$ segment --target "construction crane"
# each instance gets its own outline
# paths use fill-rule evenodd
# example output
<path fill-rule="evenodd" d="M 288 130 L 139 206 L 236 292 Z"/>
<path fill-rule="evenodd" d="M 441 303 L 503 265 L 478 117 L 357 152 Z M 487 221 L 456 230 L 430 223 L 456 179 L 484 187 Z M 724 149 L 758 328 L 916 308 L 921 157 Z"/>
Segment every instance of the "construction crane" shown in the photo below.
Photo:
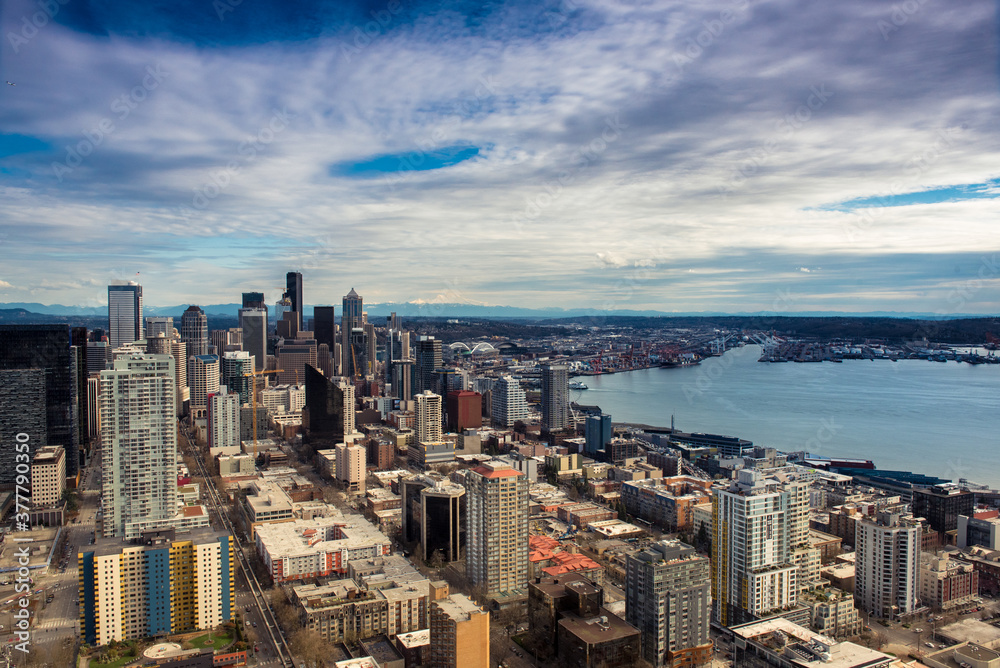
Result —
<path fill-rule="evenodd" d="M 242 377 L 252 377 L 252 417 L 253 433 L 254 449 L 253 451 L 254 463 L 256 466 L 258 437 L 257 432 L 257 377 L 272 374 L 276 374 L 284 372 L 284 369 L 268 370 L 246 373 Z"/>

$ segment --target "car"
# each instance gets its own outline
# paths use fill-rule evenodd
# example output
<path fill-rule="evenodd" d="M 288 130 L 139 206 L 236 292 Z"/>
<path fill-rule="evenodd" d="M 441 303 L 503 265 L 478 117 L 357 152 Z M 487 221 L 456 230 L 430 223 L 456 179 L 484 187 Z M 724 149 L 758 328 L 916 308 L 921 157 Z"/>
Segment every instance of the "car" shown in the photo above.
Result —
<path fill-rule="evenodd" d="M 250 622 L 248 619 L 245 623 L 247 627 L 249 627 L 251 623 Z"/>
<path fill-rule="evenodd" d="M 934 644 L 929 642 L 925 642 L 925 646 L 929 647 L 930 648 L 935 648 L 935 646 Z"/>
<path fill-rule="evenodd" d="M 921 628 L 914 628 L 913 631 L 915 633 L 919 633 L 923 632 L 923 629 Z"/>
<path fill-rule="evenodd" d="M 252 623 L 253 628 L 256 628 L 257 627 L 257 623 L 255 622 Z"/>

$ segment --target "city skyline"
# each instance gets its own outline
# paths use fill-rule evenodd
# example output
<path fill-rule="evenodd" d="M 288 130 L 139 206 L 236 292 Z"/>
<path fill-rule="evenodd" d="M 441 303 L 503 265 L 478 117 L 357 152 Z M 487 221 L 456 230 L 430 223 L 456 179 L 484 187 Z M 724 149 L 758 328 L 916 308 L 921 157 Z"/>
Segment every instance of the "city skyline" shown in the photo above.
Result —
<path fill-rule="evenodd" d="M 852 1 L 832 7 L 722 0 L 693 7 L 667 2 L 625 5 L 568 0 L 544 5 L 398 2 L 290 7 L 281 3 L 181 5 L 157 9 L 113 2 L 100 9 L 64 6 L 40 28 L 28 31 L 20 20 L 39 11 L 32 1 L 15 0 L 0 11 L 4 77 L 0 155 L 2 210 L 0 301 L 100 305 L 107 283 L 140 272 L 153 303 L 229 303 L 245 288 L 262 289 L 276 300 L 286 272 L 302 272 L 306 304 L 321 285 L 332 303 L 362 274 L 366 301 L 679 311 L 889 311 L 995 314 L 1000 268 L 989 245 L 998 189 L 995 6 L 979 0 L 957 12 L 927 4 Z"/>

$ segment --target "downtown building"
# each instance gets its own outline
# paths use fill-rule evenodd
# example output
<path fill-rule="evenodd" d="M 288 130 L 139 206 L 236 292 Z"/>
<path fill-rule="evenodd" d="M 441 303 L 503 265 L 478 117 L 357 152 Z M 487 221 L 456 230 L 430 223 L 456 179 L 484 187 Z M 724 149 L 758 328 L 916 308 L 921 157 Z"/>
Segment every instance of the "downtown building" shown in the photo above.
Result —
<path fill-rule="evenodd" d="M 169 635 L 197 630 L 209 630 L 235 618 L 235 546 L 230 535 L 202 528 L 177 537 L 173 529 L 144 533 L 137 542 L 124 544 L 118 539 L 99 539 L 94 545 L 82 547 L 78 555 L 78 588 L 81 638 L 89 645 L 98 646 L 117 641 Z"/>
<path fill-rule="evenodd" d="M 64 325 L 0 325 L 0 442 L 6 444 L 0 451 L 0 484 L 14 485 L 16 473 L 15 438 L 19 434 L 27 434 L 28 455 L 32 457 L 38 449 L 47 445 L 63 446 L 66 452 L 66 474 L 72 477 L 79 471 L 80 454 L 88 436 L 86 359 L 87 355 L 85 330 Z"/>
<path fill-rule="evenodd" d="M 472 583 L 485 589 L 486 595 L 502 607 L 509 601 L 526 595 L 529 562 L 528 493 L 529 482 L 526 476 L 497 461 L 490 461 L 465 472 L 466 502 L 466 573 Z"/>
<path fill-rule="evenodd" d="M 488 668 L 490 664 L 490 636 L 489 613 L 478 606 L 466 596 L 461 594 L 454 594 L 445 598 L 431 602 L 429 615 L 430 633 L 429 661 L 427 665 L 443 668 Z"/>
<path fill-rule="evenodd" d="M 242 332 L 242 349 L 254 357 L 254 371 L 262 371 L 266 368 L 267 360 L 267 326 L 268 312 L 262 293 L 251 292 L 242 294 L 243 307 L 238 311 L 239 328 Z"/>
<path fill-rule="evenodd" d="M 135 354 L 116 359 L 113 368 L 100 373 L 100 394 L 102 478 L 103 534 L 129 540 L 137 539 L 142 532 L 170 527 L 182 530 L 208 525 L 208 517 L 203 507 L 181 507 L 178 502 L 177 487 L 178 460 L 177 449 L 177 422 L 174 412 L 175 375 L 173 358 L 165 355 Z"/>
<path fill-rule="evenodd" d="M 746 623 L 796 605 L 799 588 L 818 579 L 819 550 L 808 545 L 808 482 L 791 479 L 787 474 L 773 475 L 745 468 L 731 484 L 713 489 L 713 536 L 712 591 L 714 620 L 725 626 Z"/>
<path fill-rule="evenodd" d="M 108 335 L 110 346 L 113 350 L 126 344 L 138 341 L 144 338 L 142 295 L 142 286 L 134 281 L 108 286 Z"/>
<path fill-rule="evenodd" d="M 442 397 L 427 390 L 414 396 L 416 405 L 415 412 L 415 422 L 416 440 L 421 443 L 438 442 L 442 440 Z"/>
<path fill-rule="evenodd" d="M 491 412 L 493 425 L 498 427 L 505 428 L 514 426 L 515 422 L 527 420 L 528 414 L 526 395 L 518 380 L 510 376 L 505 376 L 496 380 L 492 388 Z"/>
<path fill-rule="evenodd" d="M 401 526 L 403 540 L 408 543 L 418 543 L 417 556 L 425 561 L 430 560 L 436 551 L 445 562 L 460 560 L 465 542 L 465 487 L 443 478 L 427 475 L 413 477 L 401 479 L 399 483 L 401 509 Z"/>
<path fill-rule="evenodd" d="M 541 401 L 542 429 L 551 432 L 561 430 L 569 426 L 568 385 L 568 369 L 566 365 L 560 364 L 550 364 L 541 366 Z"/>
<path fill-rule="evenodd" d="M 228 455 L 233 455 L 241 453 L 240 424 L 240 406 L 239 395 L 228 392 L 226 386 L 222 386 L 217 393 L 209 395 L 207 403 L 207 427 L 209 452 L 213 458 L 221 454 Z"/>
<path fill-rule="evenodd" d="M 856 526 L 855 599 L 860 608 L 880 618 L 896 619 L 914 612 L 918 604 L 922 523 L 911 515 L 904 515 L 897 512 L 880 511 L 874 518 L 864 518 Z"/>
<path fill-rule="evenodd" d="M 189 357 L 190 405 L 190 413 L 193 418 L 204 418 L 207 414 L 208 397 L 219 392 L 220 382 L 220 365 L 218 355 L 193 355 Z"/>
<path fill-rule="evenodd" d="M 643 658 L 655 666 L 671 666 L 675 668 L 690 668 L 709 664 L 712 659 L 713 644 L 709 632 L 711 610 L 710 603 L 710 564 L 708 558 L 697 554 L 694 548 L 679 541 L 663 540 L 626 557 L 626 620 L 642 632 L 641 645 Z"/>

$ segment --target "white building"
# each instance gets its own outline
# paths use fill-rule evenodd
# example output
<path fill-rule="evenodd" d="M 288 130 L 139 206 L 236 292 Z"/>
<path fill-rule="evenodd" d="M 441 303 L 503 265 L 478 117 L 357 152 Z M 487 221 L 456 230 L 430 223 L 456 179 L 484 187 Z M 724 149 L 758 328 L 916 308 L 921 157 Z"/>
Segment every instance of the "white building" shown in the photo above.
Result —
<path fill-rule="evenodd" d="M 193 418 L 204 418 L 207 412 L 207 404 L 208 396 L 219 392 L 220 380 L 220 367 L 218 355 L 195 355 L 189 358 L 191 371 L 189 380 L 190 390 L 190 413 Z"/>
<path fill-rule="evenodd" d="M 496 381 L 492 388 L 492 401 L 491 405 L 492 421 L 495 426 L 502 427 L 512 427 L 516 421 L 527 420 L 528 414 L 526 395 L 518 381 L 510 376 L 504 376 Z"/>
<path fill-rule="evenodd" d="M 727 486 L 713 488 L 713 541 L 712 582 L 713 613 L 717 622 L 729 626 L 765 616 L 769 613 L 795 604 L 799 587 L 799 566 L 793 559 L 797 541 L 808 543 L 808 485 L 747 469 L 738 472 L 738 478 Z"/>
<path fill-rule="evenodd" d="M 415 415 L 415 421 L 416 441 L 421 442 L 437 442 L 442 440 L 442 397 L 427 390 L 414 396 L 416 404 Z"/>
<path fill-rule="evenodd" d="M 113 370 L 101 371 L 102 477 L 102 497 L 105 535 L 132 538 L 137 537 L 140 531 L 173 518 L 176 513 L 177 493 L 177 442 L 175 408 L 175 371 L 173 358 L 165 355 L 135 355 L 115 361 Z"/>
<path fill-rule="evenodd" d="M 227 386 L 221 386 L 218 391 L 208 397 L 208 421 L 207 425 L 210 454 L 214 457 L 221 454 L 237 454 L 241 453 L 240 428 L 240 408 L 239 395 L 228 391 Z"/>
<path fill-rule="evenodd" d="M 279 385 L 258 391 L 258 403 L 266 408 L 270 416 L 300 413 L 305 405 L 305 385 Z"/>
<path fill-rule="evenodd" d="M 855 597 L 860 608 L 882 618 L 894 618 L 914 611 L 917 607 L 921 541 L 921 522 L 911 516 L 882 511 L 874 519 L 864 518 L 856 524 Z"/>

